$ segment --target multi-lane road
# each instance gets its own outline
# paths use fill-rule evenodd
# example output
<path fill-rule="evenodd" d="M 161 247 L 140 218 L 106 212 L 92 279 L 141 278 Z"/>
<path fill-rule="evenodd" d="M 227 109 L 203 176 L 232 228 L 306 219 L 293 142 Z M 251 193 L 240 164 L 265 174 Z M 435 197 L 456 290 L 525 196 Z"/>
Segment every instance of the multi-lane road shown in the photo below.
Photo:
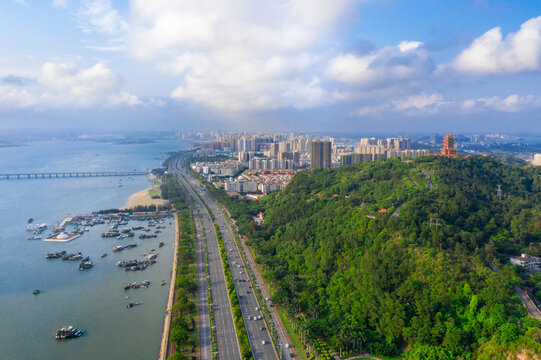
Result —
<path fill-rule="evenodd" d="M 178 178 L 184 185 L 192 195 L 196 208 L 198 208 L 201 215 L 202 226 L 197 226 L 199 241 L 203 238 L 203 230 L 207 241 L 207 262 L 209 270 L 209 277 L 210 293 L 212 298 L 212 302 L 214 321 L 216 328 L 216 345 L 219 359 L 241 359 L 240 350 L 239 346 L 229 298 L 215 231 L 209 215 L 197 196 L 193 195 L 191 185 L 181 176 L 179 171 L 174 171 Z M 210 343 L 208 338 L 206 339 L 200 339 L 200 344 Z M 197 211 L 194 211 L 194 219 L 198 217 Z"/>
<path fill-rule="evenodd" d="M 271 342 L 270 334 L 264 319 L 261 307 L 267 305 L 258 303 L 244 264 L 231 230 L 224 215 L 217 206 L 216 202 L 203 191 L 200 184 L 192 178 L 182 176 L 185 171 L 182 167 L 180 159 L 172 163 L 171 170 L 191 193 L 196 192 L 201 196 L 192 196 L 196 205 L 200 210 L 203 226 L 207 240 L 207 253 L 210 277 L 209 282 L 214 307 L 213 308 L 216 328 L 218 357 L 222 359 L 241 359 L 227 291 L 215 230 L 211 219 L 200 199 L 204 201 L 210 209 L 220 230 L 228 256 L 231 271 L 234 281 L 253 356 L 255 360 L 276 360 L 278 356 Z"/>
<path fill-rule="evenodd" d="M 200 217 L 196 216 L 197 213 L 193 199 L 190 203 L 190 207 L 194 216 L 194 221 L 196 229 L 196 234 L 197 238 L 196 245 L 196 266 L 197 274 L 198 296 L 198 346 L 201 360 L 211 360 L 212 356 L 211 333 L 208 303 L 207 282 L 205 255 L 204 239 L 202 234 L 203 228 Z"/>
<path fill-rule="evenodd" d="M 277 337 L 276 341 L 278 341 L 279 351 L 283 359 L 287 359 L 295 357 L 294 349 L 287 345 L 292 343 L 286 334 L 285 328 L 280 317 L 275 307 L 268 303 L 266 305 L 269 309 L 271 318 L 270 321 L 272 322 L 277 333 Z M 253 280 L 253 284 L 261 290 L 261 293 L 264 298 L 270 298 L 270 294 L 264 282 L 251 253 L 244 242 L 240 241 L 246 255 L 246 260 L 253 270 L 255 277 Z M 229 216 L 225 215 L 224 216 L 231 231 L 238 231 L 234 222 Z"/>

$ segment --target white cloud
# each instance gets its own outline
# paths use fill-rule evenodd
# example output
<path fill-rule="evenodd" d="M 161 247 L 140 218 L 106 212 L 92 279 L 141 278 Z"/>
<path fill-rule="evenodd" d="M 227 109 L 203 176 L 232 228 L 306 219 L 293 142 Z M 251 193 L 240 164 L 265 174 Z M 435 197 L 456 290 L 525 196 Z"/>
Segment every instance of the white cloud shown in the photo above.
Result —
<path fill-rule="evenodd" d="M 137 96 L 124 91 L 119 92 L 111 94 L 108 98 L 109 102 L 109 105 L 116 106 L 127 106 L 131 107 L 136 106 L 146 106 L 159 107 L 165 105 L 165 102 L 159 99 L 154 98 L 150 98 L 145 101 L 142 100 Z"/>
<path fill-rule="evenodd" d="M 428 94 L 422 93 L 417 95 L 392 100 L 375 105 L 362 107 L 357 111 L 358 115 L 373 115 L 380 116 L 390 112 L 397 113 L 407 116 L 418 116 L 434 114 L 443 112 L 448 113 L 454 113 L 458 115 L 485 112 L 500 112 L 511 113 L 534 110 L 541 107 L 541 96 L 533 95 L 522 96 L 515 94 L 510 95 L 504 98 L 497 96 L 486 98 L 479 98 L 463 100 L 448 100 L 438 93 Z"/>
<path fill-rule="evenodd" d="M 360 56 L 352 54 L 341 54 L 331 60 L 326 70 L 327 77 L 331 79 L 345 84 L 358 89 L 369 90 L 378 89 L 400 85 L 404 83 L 416 83 L 425 80 L 432 70 L 432 64 L 427 52 L 424 48 L 422 42 L 404 41 L 397 46 L 387 47 L 374 51 L 368 55 Z"/>
<path fill-rule="evenodd" d="M 141 100 L 135 95 L 125 92 L 119 92 L 121 93 L 114 94 L 109 97 L 110 103 L 113 105 L 122 105 L 124 104 L 130 106 L 141 105 L 143 104 Z"/>
<path fill-rule="evenodd" d="M 35 11 L 39 11 L 39 10 L 29 4 L 28 3 L 26 0 L 11 0 L 14 2 L 28 9 Z"/>
<path fill-rule="evenodd" d="M 498 26 L 492 29 L 473 41 L 471 45 L 460 53 L 449 65 L 440 67 L 439 72 L 449 69 L 453 70 L 459 73 L 482 76 L 491 75 L 499 75 L 535 71 L 541 71 L 541 16 L 531 19 L 522 24 L 518 32 L 509 34 L 503 39 L 501 30 Z"/>
<path fill-rule="evenodd" d="M 43 65 L 39 79 L 40 83 L 50 89 L 57 90 L 62 90 L 69 91 L 71 94 L 88 98 L 92 96 L 114 91 L 119 88 L 119 80 L 113 72 L 102 63 L 98 63 L 87 69 L 79 70 L 72 64 L 47 62 Z"/>
<path fill-rule="evenodd" d="M 67 0 L 53 0 L 52 2 L 52 6 L 55 7 L 66 8 L 67 6 Z"/>
<path fill-rule="evenodd" d="M 375 114 L 389 112 L 400 112 L 407 116 L 434 113 L 440 110 L 440 108 L 449 104 L 449 102 L 443 100 L 442 94 L 436 93 L 430 94 L 422 93 L 420 94 L 414 95 L 403 98 L 394 99 L 379 105 L 362 107 L 358 112 L 359 115 Z"/>
<path fill-rule="evenodd" d="M 521 96 L 516 94 L 513 94 L 503 98 L 496 96 L 489 98 L 482 98 L 466 100 L 461 103 L 461 108 L 466 111 L 471 112 L 491 110 L 502 112 L 518 112 L 536 109 L 541 107 L 541 97 L 534 95 Z"/>
<path fill-rule="evenodd" d="M 285 0 L 277 2 L 260 0 L 208 1 L 136 0 L 132 3 L 130 29 L 127 36 L 129 52 L 136 58 L 158 62 L 158 68 L 162 71 L 179 76 L 179 86 L 170 94 L 174 98 L 194 101 L 217 108 L 237 111 L 285 107 L 306 108 L 329 102 L 331 98 L 319 82 L 315 80 L 321 60 L 315 53 L 318 42 L 324 40 L 335 31 L 343 17 L 354 8 L 354 0 Z"/>
<path fill-rule="evenodd" d="M 118 52 L 123 51 L 126 49 L 125 45 L 89 45 L 84 47 L 86 47 L 86 48 L 98 51 L 111 52 Z"/>
<path fill-rule="evenodd" d="M 93 33 L 95 32 L 108 34 L 110 35 L 122 33 L 127 30 L 128 26 L 125 20 L 120 16 L 118 12 L 113 6 L 110 0 L 85 0 L 81 6 L 80 10 L 76 15 L 81 29 L 87 33 Z"/>
<path fill-rule="evenodd" d="M 0 82 L 0 108 L 38 108 L 86 107 L 96 105 L 122 105 L 126 106 L 147 105 L 161 105 L 158 100 L 152 99 L 146 103 L 142 101 L 136 96 L 122 90 L 120 81 L 116 74 L 103 63 L 99 63 L 87 68 L 79 69 L 72 63 L 47 62 L 41 68 L 33 80 L 25 77 L 29 81 L 13 81 L 23 77 L 13 75 L 7 78 L 12 80 Z"/>
<path fill-rule="evenodd" d="M 420 110 L 424 109 L 437 107 L 444 104 L 442 95 L 438 93 L 428 95 L 424 93 L 423 94 L 415 95 L 408 97 L 404 99 L 397 100 L 393 103 L 395 103 L 396 109 L 400 110 L 409 109 L 415 109 Z"/>

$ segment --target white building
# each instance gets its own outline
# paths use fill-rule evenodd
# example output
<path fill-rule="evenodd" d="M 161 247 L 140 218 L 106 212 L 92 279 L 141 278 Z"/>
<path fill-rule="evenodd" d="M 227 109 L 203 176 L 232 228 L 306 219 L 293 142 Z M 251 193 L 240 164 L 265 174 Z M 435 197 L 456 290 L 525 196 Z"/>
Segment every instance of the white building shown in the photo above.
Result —
<path fill-rule="evenodd" d="M 258 183 L 253 181 L 246 181 L 242 180 L 234 181 L 229 180 L 225 182 L 225 190 L 229 192 L 237 192 L 242 193 L 253 192 L 257 192 L 258 190 Z"/>
<path fill-rule="evenodd" d="M 532 164 L 535 166 L 541 166 L 541 153 L 538 153 L 534 155 L 534 158 Z"/>
<path fill-rule="evenodd" d="M 521 254 L 521 256 L 519 257 L 512 257 L 510 258 L 510 262 L 511 264 L 524 267 L 526 271 L 536 272 L 541 270 L 541 258 L 533 256 L 526 254 Z"/>
<path fill-rule="evenodd" d="M 229 160 L 224 162 L 207 162 L 205 163 L 199 162 L 191 164 L 191 168 L 196 172 L 206 175 L 212 174 L 223 177 L 228 176 L 232 176 L 236 174 L 241 168 L 240 162 L 234 161 Z"/>

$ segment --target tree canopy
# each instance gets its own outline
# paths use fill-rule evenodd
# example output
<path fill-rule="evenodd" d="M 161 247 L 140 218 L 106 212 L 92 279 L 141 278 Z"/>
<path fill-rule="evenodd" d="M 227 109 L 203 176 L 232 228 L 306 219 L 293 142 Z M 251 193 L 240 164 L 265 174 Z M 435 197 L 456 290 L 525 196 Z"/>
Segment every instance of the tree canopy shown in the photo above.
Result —
<path fill-rule="evenodd" d="M 368 351 L 385 354 L 398 353 L 407 348 L 407 359 L 489 359 L 491 354 L 524 349 L 541 355 L 541 347 L 538 340 L 539 322 L 526 318 L 527 314 L 513 288 L 520 280 L 513 266 L 508 265 L 508 256 L 523 252 L 536 253 L 541 239 L 541 172 L 533 167 L 511 167 L 489 157 L 446 158 L 431 156 L 404 162 L 397 159 L 299 173 L 283 191 L 255 202 L 229 199 L 217 189 L 211 189 L 228 207 L 258 254 L 257 260 L 264 266 L 266 276 L 275 289 L 274 299 L 302 321 L 310 337 L 325 340 L 331 347 L 347 349 L 359 343 Z M 255 226 L 251 218 L 261 211 L 265 214 L 264 227 Z"/>

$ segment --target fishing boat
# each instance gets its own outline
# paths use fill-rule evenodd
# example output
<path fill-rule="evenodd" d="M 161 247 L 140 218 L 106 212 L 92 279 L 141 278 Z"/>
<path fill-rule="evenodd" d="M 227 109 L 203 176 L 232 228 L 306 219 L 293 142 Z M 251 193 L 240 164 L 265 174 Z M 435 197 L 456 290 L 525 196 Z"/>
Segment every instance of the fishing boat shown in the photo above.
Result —
<path fill-rule="evenodd" d="M 47 229 L 47 224 L 43 223 L 45 224 L 33 224 L 35 225 L 30 224 L 28 225 L 26 230 L 28 231 L 32 231 L 32 232 L 36 231 L 40 231 L 40 232 L 46 229 Z"/>
<path fill-rule="evenodd" d="M 72 261 L 81 260 L 83 257 L 81 253 L 80 252 L 78 253 L 73 253 L 65 254 L 62 256 L 62 260 L 67 260 Z"/>
<path fill-rule="evenodd" d="M 118 252 L 124 250 L 124 248 L 126 247 L 122 246 L 119 245 L 112 249 L 112 252 Z"/>
<path fill-rule="evenodd" d="M 87 258 L 83 259 L 79 265 L 79 270 L 81 271 L 87 269 L 89 269 L 93 267 L 93 263 L 94 262 L 90 261 L 89 257 L 85 257 Z"/>
<path fill-rule="evenodd" d="M 144 303 L 128 303 L 130 304 L 126 305 L 127 308 L 131 308 L 137 305 L 141 305 Z"/>
<path fill-rule="evenodd" d="M 64 326 L 55 333 L 55 338 L 61 340 L 83 336 L 85 332 L 85 330 L 80 330 L 72 326 Z"/>
<path fill-rule="evenodd" d="M 145 281 L 140 282 L 134 281 L 130 283 L 125 283 L 123 286 L 125 290 L 132 289 L 142 288 L 146 288 L 150 285 L 150 281 L 145 280 Z"/>
<path fill-rule="evenodd" d="M 61 251 L 53 252 L 46 254 L 45 258 L 51 259 L 52 258 L 59 258 L 66 254 L 66 251 Z"/>

